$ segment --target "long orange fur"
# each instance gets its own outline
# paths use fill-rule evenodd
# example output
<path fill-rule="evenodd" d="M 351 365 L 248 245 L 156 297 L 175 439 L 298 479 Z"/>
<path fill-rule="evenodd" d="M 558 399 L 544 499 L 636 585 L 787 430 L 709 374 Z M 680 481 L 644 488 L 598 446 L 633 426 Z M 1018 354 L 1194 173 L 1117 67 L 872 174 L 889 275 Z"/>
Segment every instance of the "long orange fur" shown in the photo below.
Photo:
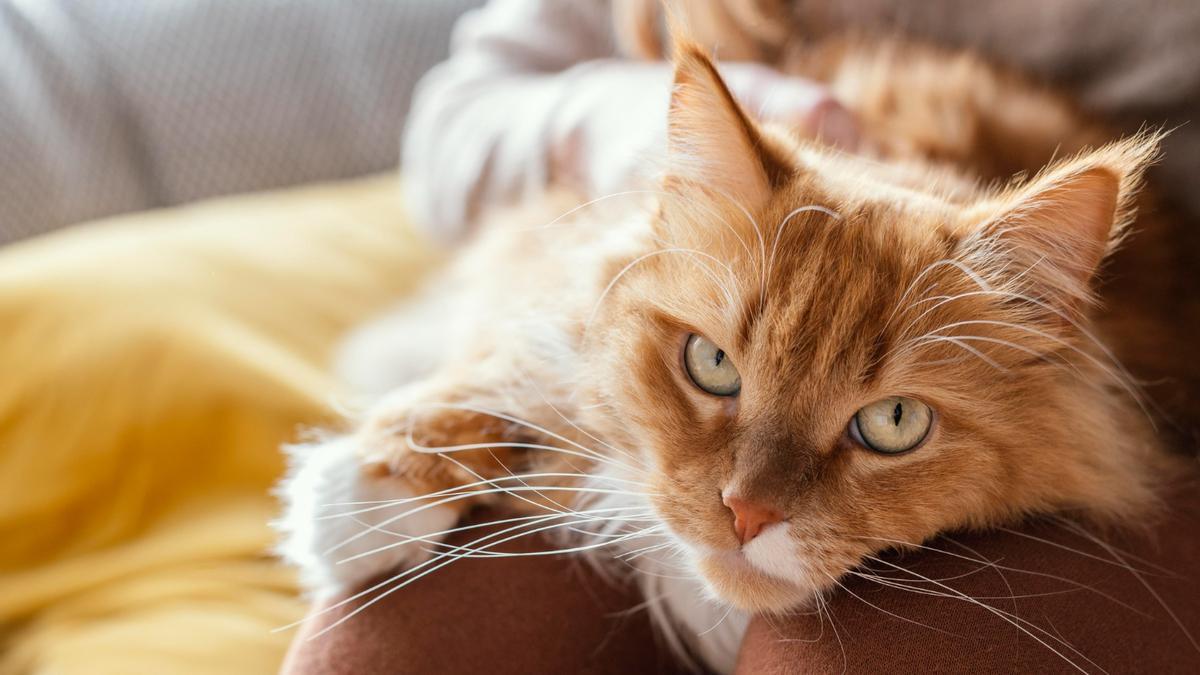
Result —
<path fill-rule="evenodd" d="M 1170 285 L 1169 226 L 1141 185 L 1160 138 L 1152 132 L 1117 141 L 1056 96 L 970 56 L 901 42 L 846 39 L 790 51 L 783 67 L 827 82 L 863 124 L 861 153 L 839 153 L 786 129 L 761 126 L 736 105 L 702 48 L 678 44 L 667 163 L 661 190 L 609 199 L 632 208 L 588 207 L 549 222 L 529 207 L 497 216 L 446 272 L 468 298 L 469 331 L 434 374 L 395 392 L 370 411 L 354 435 L 364 479 L 417 495 L 489 479 L 499 485 L 511 471 L 565 474 L 540 481 L 548 492 L 490 493 L 442 505 L 460 515 L 477 502 L 499 502 L 519 512 L 587 507 L 595 499 L 552 490 L 589 485 L 585 475 L 616 472 L 638 485 L 672 537 L 685 543 L 697 571 L 716 596 L 747 611 L 781 611 L 806 603 L 889 541 L 919 544 L 942 531 L 1008 524 L 1035 513 L 1067 513 L 1101 522 L 1135 522 L 1152 516 L 1162 490 L 1181 462 L 1163 448 L 1191 423 L 1195 364 L 1184 363 L 1191 326 L 1173 323 L 1160 295 Z M 921 448 L 899 456 L 881 456 L 851 441 L 846 425 L 860 407 L 894 394 L 918 398 L 935 410 L 935 427 Z M 731 484 L 748 498 L 780 510 L 789 524 L 790 556 L 767 569 L 739 557 L 732 515 L 719 496 Z M 734 399 L 709 396 L 690 382 L 679 356 L 688 334 L 701 334 L 724 349 L 741 374 L 743 391 Z M 1142 383 L 1166 373 L 1176 378 L 1164 397 Z M 455 450 L 447 459 L 413 447 Z"/>

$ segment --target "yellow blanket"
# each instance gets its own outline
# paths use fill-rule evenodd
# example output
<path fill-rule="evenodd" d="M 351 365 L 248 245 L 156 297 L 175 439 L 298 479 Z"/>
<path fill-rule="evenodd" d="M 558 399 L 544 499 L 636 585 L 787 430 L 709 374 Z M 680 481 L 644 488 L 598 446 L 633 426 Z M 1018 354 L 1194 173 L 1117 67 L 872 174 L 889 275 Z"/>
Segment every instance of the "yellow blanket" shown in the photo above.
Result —
<path fill-rule="evenodd" d="M 334 341 L 348 326 L 385 307 L 413 285 L 436 258 L 407 228 L 395 176 L 222 200 L 185 208 L 111 219 L 0 250 L 0 673 L 134 674 L 274 672 L 292 634 L 270 631 L 300 617 L 304 608 L 291 573 L 268 555 L 274 538 L 267 524 L 278 507 L 268 492 L 284 468 L 278 447 L 308 426 L 330 421 L 337 392 L 326 368 Z"/>

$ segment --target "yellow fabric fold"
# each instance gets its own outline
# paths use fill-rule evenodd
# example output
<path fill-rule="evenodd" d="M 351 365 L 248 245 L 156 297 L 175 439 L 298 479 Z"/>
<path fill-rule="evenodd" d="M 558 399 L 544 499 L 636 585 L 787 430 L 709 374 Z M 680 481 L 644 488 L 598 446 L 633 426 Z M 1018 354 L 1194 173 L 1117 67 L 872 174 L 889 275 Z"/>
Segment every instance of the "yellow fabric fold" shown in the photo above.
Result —
<path fill-rule="evenodd" d="M 297 619 L 303 610 L 291 573 L 268 556 L 274 537 L 267 524 L 278 508 L 269 491 L 284 469 L 279 448 L 309 427 L 333 422 L 331 407 L 339 393 L 327 370 L 333 346 L 344 330 L 402 297 L 436 262 L 436 257 L 408 227 L 395 176 L 238 197 L 88 224 L 0 250 L 0 673 L 259 673 L 276 669 L 290 635 L 270 630 Z"/>

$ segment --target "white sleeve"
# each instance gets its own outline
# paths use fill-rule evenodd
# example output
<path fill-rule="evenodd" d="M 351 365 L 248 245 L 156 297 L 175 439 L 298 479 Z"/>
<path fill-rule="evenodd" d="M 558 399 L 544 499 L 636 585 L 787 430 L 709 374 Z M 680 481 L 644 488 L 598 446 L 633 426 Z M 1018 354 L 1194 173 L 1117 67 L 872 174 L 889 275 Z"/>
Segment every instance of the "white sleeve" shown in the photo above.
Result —
<path fill-rule="evenodd" d="M 589 193 L 620 188 L 628 167 L 646 146 L 662 138 L 671 75 L 667 65 L 617 59 L 610 8 L 607 0 L 492 0 L 487 6 L 463 16 L 455 28 L 450 58 L 429 72 L 418 87 L 404 140 L 403 165 L 408 204 L 419 225 L 439 240 L 449 243 L 463 236 L 483 205 L 514 199 L 526 191 L 543 187 L 552 179 L 573 182 Z"/>

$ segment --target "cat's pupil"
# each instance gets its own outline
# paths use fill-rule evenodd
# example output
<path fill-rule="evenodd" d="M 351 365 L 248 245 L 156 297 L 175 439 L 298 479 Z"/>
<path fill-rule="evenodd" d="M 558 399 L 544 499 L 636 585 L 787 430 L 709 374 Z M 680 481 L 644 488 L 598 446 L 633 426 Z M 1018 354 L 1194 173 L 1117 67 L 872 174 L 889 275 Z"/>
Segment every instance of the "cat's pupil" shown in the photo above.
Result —
<path fill-rule="evenodd" d="M 902 404 L 898 402 L 895 406 L 892 417 L 895 425 L 899 426 L 902 417 L 903 411 Z"/>
<path fill-rule="evenodd" d="M 720 366 L 725 358 L 725 354 L 723 350 L 718 350 L 715 355 L 714 360 L 716 366 Z"/>

